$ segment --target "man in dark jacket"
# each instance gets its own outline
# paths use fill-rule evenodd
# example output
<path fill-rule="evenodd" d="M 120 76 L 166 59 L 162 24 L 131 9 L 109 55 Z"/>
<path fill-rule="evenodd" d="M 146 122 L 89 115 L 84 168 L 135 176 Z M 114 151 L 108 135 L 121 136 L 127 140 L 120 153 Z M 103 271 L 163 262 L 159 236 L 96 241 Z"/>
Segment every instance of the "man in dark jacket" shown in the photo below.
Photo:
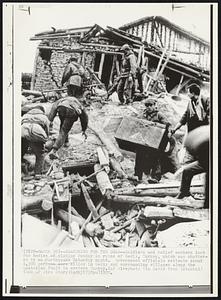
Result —
<path fill-rule="evenodd" d="M 133 97 L 135 86 L 134 87 L 136 73 L 137 71 L 137 65 L 136 58 L 133 52 L 130 48 L 128 44 L 126 44 L 121 47 L 121 49 L 124 53 L 124 57 L 122 62 L 122 66 L 121 73 L 117 88 L 118 97 L 122 105 L 123 103 L 124 105 L 124 101 L 127 103 L 131 102 Z M 124 100 L 124 96 L 124 94 L 126 99 Z"/>
<path fill-rule="evenodd" d="M 150 175 L 149 182 L 150 183 L 157 183 L 160 181 L 161 177 L 161 154 L 159 149 L 159 151 L 155 149 L 139 149 L 136 154 L 135 169 L 135 174 L 133 175 L 138 176 L 138 180 L 142 180 L 143 171 L 146 175 Z M 145 104 L 146 108 L 144 112 L 144 116 L 148 121 L 155 122 L 162 124 L 165 124 L 169 129 L 170 124 L 166 118 L 165 119 L 164 115 L 159 112 L 157 106 L 157 99 L 155 98 L 148 98 L 145 100 Z"/>
<path fill-rule="evenodd" d="M 80 118 L 83 134 L 86 138 L 85 130 L 86 131 L 88 124 L 88 116 L 86 112 L 81 104 L 78 100 L 78 99 L 74 97 L 68 96 L 69 97 L 62 98 L 53 104 L 53 105 L 49 114 L 49 119 L 52 123 L 57 113 L 60 119 L 60 129 L 58 137 L 55 142 L 52 149 L 49 154 L 49 157 L 52 159 L 58 158 L 57 154 L 57 150 L 66 142 L 67 144 L 68 140 L 68 134 L 74 123 L 75 122 Z"/>
<path fill-rule="evenodd" d="M 23 156 L 27 153 L 28 147 L 31 147 L 36 157 L 35 170 L 35 175 L 37 176 L 41 175 L 43 169 L 44 157 L 44 145 L 48 138 L 49 132 L 49 121 L 42 106 L 37 107 L 32 109 L 23 115 L 21 123 L 22 127 L 21 126 L 22 148 L 22 161 L 25 162 Z"/>
<path fill-rule="evenodd" d="M 188 93 L 190 100 L 188 104 L 187 108 L 180 120 L 173 130 L 171 130 L 172 135 L 173 134 L 181 127 L 186 124 L 187 126 L 188 133 L 197 128 L 203 125 L 208 125 L 209 123 L 209 115 L 210 107 L 209 98 L 204 97 L 200 95 L 200 87 L 195 84 L 191 84 L 193 85 L 189 86 Z M 184 162 L 191 162 L 195 160 L 193 156 L 188 153 L 186 155 L 186 161 Z"/>
<path fill-rule="evenodd" d="M 62 84 L 62 87 L 66 81 L 67 85 L 67 92 L 69 96 L 80 97 L 82 94 L 82 75 L 83 77 L 85 71 L 82 65 L 77 62 L 77 57 L 71 57 L 63 73 L 61 84 Z"/>

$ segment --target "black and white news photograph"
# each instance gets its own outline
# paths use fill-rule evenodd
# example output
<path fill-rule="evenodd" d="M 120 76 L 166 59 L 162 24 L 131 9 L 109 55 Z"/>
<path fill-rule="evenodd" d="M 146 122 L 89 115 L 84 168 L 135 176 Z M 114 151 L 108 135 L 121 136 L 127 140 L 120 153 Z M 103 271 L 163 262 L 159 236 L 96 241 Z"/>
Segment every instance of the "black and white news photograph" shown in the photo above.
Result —
<path fill-rule="evenodd" d="M 3 295 L 12 296 L 15 292 L 22 295 L 91 296 L 131 295 L 136 296 L 170 295 L 217 296 L 217 274 L 218 186 L 217 182 L 218 158 L 218 122 L 218 82 L 217 53 L 218 42 L 217 3 L 34 3 L 24 2 L 10 3 L 4 2 L 3 7 L 3 71 L 5 75 L 3 85 L 3 255 Z"/>

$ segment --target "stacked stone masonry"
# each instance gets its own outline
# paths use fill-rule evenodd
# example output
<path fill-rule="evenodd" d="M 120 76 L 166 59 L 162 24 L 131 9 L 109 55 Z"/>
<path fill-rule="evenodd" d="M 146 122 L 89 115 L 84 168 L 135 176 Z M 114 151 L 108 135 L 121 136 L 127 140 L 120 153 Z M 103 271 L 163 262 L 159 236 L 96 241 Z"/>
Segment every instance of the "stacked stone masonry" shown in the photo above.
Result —
<path fill-rule="evenodd" d="M 49 60 L 43 59 L 41 55 L 41 50 L 39 53 L 36 60 L 36 64 L 35 68 L 36 72 L 35 76 L 35 80 L 33 84 L 33 89 L 39 91 L 58 89 L 61 88 L 61 81 L 63 72 L 66 65 L 70 57 L 74 55 L 78 56 L 78 60 L 81 64 L 82 60 L 83 52 L 79 53 L 75 52 L 68 52 L 61 50 L 51 50 L 51 55 Z M 68 50 L 73 49 L 73 50 L 79 47 L 77 41 L 72 38 L 58 38 L 60 39 L 43 40 L 39 46 L 43 46 L 65 48 Z M 84 65 L 93 69 L 94 64 L 94 60 L 95 54 L 90 52 L 84 54 Z"/>

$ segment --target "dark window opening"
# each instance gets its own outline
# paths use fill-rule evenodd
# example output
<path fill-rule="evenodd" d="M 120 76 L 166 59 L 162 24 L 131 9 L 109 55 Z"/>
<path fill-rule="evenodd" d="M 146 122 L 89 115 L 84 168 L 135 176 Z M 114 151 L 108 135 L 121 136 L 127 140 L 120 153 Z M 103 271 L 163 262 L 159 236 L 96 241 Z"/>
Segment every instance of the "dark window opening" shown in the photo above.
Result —
<path fill-rule="evenodd" d="M 95 59 L 94 68 L 94 72 L 98 72 L 99 70 L 100 62 L 101 58 L 101 54 L 96 54 Z"/>
<path fill-rule="evenodd" d="M 113 61 L 113 55 L 105 55 L 103 67 L 101 78 L 101 80 L 105 85 L 107 89 L 109 84 L 111 72 Z"/>
<path fill-rule="evenodd" d="M 52 52 L 50 49 L 40 49 L 40 52 L 39 53 L 42 59 L 43 60 L 44 60 L 49 62 L 51 58 Z"/>

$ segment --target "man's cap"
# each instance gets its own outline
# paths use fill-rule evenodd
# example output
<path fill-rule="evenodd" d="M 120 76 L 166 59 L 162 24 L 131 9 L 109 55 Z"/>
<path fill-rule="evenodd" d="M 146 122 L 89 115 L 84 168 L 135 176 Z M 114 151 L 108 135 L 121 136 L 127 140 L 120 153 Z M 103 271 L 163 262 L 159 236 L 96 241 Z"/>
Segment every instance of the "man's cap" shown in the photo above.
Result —
<path fill-rule="evenodd" d="M 80 57 L 76 56 L 71 56 L 69 59 L 69 61 L 78 61 L 78 58 Z"/>
<path fill-rule="evenodd" d="M 197 84 L 194 83 L 192 84 L 188 87 L 188 89 L 190 92 L 195 94 L 198 95 L 200 94 L 200 86 Z"/>
<path fill-rule="evenodd" d="M 128 44 L 124 44 L 120 49 L 121 51 L 130 50 L 130 46 Z"/>
<path fill-rule="evenodd" d="M 50 92 L 48 92 L 47 95 L 47 99 L 55 98 L 57 101 L 58 97 L 58 94 L 56 92 L 52 91 Z"/>
<path fill-rule="evenodd" d="M 146 98 L 144 101 L 144 105 L 146 106 L 153 105 L 157 103 L 157 99 L 153 97 L 149 97 L 151 98 Z"/>

